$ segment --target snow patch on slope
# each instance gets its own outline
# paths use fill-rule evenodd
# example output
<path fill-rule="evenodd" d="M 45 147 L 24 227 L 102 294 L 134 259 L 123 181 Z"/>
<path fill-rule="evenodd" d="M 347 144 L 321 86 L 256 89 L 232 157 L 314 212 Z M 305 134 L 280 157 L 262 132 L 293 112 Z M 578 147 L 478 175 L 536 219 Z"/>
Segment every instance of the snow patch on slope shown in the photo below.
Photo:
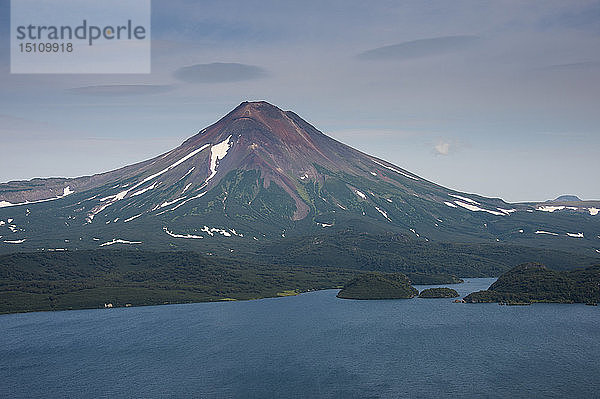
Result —
<path fill-rule="evenodd" d="M 507 214 L 508 215 L 509 215 L 514 212 L 516 212 L 516 209 L 512 209 L 496 208 L 502 212 Z"/>
<path fill-rule="evenodd" d="M 231 134 L 227 139 L 219 143 L 214 145 L 211 147 L 210 168 L 211 173 L 204 183 L 206 183 L 210 180 L 216 175 L 217 171 L 218 162 L 226 156 L 232 144 L 230 144 Z"/>
<path fill-rule="evenodd" d="M 181 194 L 184 194 L 190 187 L 193 183 L 188 183 L 183 190 Z"/>
<path fill-rule="evenodd" d="M 180 207 L 181 206 L 195 199 L 197 199 L 201 197 L 207 193 L 205 192 L 203 192 L 195 196 L 191 197 L 180 203 L 178 205 L 168 211 L 173 211 Z"/>
<path fill-rule="evenodd" d="M 190 168 L 186 174 L 179 179 L 179 181 L 180 181 L 186 178 L 195 168 L 195 166 L 191 168 Z"/>
<path fill-rule="evenodd" d="M 537 210 L 551 213 L 558 210 L 562 210 L 565 209 L 565 206 L 541 206 L 535 209 Z"/>
<path fill-rule="evenodd" d="M 216 228 L 212 228 L 204 225 L 201 231 L 205 232 L 211 236 L 214 236 L 214 232 L 222 235 L 226 237 L 231 237 L 233 233 L 233 235 L 239 236 L 243 237 L 243 235 L 239 234 L 234 230 L 236 229 L 231 229 L 227 231 L 223 229 Z"/>
<path fill-rule="evenodd" d="M 20 244 L 26 241 L 26 239 L 22 239 L 20 240 L 4 240 L 4 243 L 16 244 Z"/>
<path fill-rule="evenodd" d="M 139 215 L 136 215 L 124 220 L 123 222 L 126 223 L 131 221 L 143 215 L 141 214 L 137 214 Z"/>
<path fill-rule="evenodd" d="M 549 235 L 558 236 L 559 234 L 551 232 L 540 230 L 539 230 L 534 233 L 536 234 L 545 234 Z"/>
<path fill-rule="evenodd" d="M 167 227 L 163 227 L 163 229 L 165 232 L 167 234 L 172 237 L 176 238 L 191 239 L 201 239 L 204 237 L 195 235 L 187 234 L 183 235 L 179 234 L 176 234 L 170 231 L 169 231 Z"/>
<path fill-rule="evenodd" d="M 161 204 L 160 207 L 161 208 L 172 205 L 180 201 L 185 199 L 185 197 L 179 197 L 181 198 L 176 198 L 176 199 L 171 201 L 167 201 Z"/>
<path fill-rule="evenodd" d="M 115 244 L 142 244 L 142 242 L 140 241 L 131 241 L 119 239 L 113 239 L 112 241 L 101 244 L 100 243 L 100 247 L 107 246 Z"/>
<path fill-rule="evenodd" d="M 119 193 L 115 195 L 103 198 L 101 201 L 107 201 L 107 203 L 97 207 L 93 209 L 88 215 L 87 219 L 88 223 L 91 223 L 95 215 L 103 211 L 104 209 L 118 201 L 123 199 L 132 191 L 136 189 L 146 183 L 162 175 L 172 169 L 178 166 L 189 159 L 210 146 L 210 144 L 206 144 L 193 151 L 167 167 L 160 171 L 152 175 L 145 178 L 140 182 L 130 188 Z"/>
<path fill-rule="evenodd" d="M 494 215 L 501 216 L 505 216 L 506 214 L 502 212 L 500 212 L 484 209 L 474 205 L 469 204 L 459 201 L 454 201 L 455 203 L 456 204 L 462 207 L 471 211 L 481 211 L 489 213 Z"/>
<path fill-rule="evenodd" d="M 390 166 L 388 166 L 376 160 L 372 159 L 373 162 L 383 167 L 393 171 L 406 177 L 415 180 L 419 180 L 419 179 L 408 174 L 400 170 Z"/>
<path fill-rule="evenodd" d="M 454 194 L 448 194 L 448 195 L 466 202 L 476 205 L 481 205 L 478 202 L 466 197 Z"/>
<path fill-rule="evenodd" d="M 134 188 L 136 188 L 149 181 L 159 176 L 176 167 L 197 154 L 206 148 L 210 146 L 210 144 L 205 144 L 177 161 L 166 168 L 146 178 L 141 182 L 128 191 L 130 191 Z"/>
<path fill-rule="evenodd" d="M 56 197 L 54 197 L 42 200 L 31 201 L 27 201 L 19 203 L 11 203 L 7 201 L 0 201 L 0 208 L 7 207 L 18 206 L 28 204 L 32 204 L 45 202 L 57 200 L 65 197 L 74 193 L 74 191 L 70 189 L 69 185 L 63 189 L 63 194 Z"/>
<path fill-rule="evenodd" d="M 141 190 L 138 191 L 131 194 L 131 197 L 137 196 L 142 194 L 150 190 L 154 189 L 157 183 L 155 183 L 150 186 Z"/>
<path fill-rule="evenodd" d="M 376 206 L 375 205 L 375 209 L 381 214 L 389 221 L 390 221 L 392 220 L 388 217 L 387 212 L 386 212 L 378 207 Z"/>

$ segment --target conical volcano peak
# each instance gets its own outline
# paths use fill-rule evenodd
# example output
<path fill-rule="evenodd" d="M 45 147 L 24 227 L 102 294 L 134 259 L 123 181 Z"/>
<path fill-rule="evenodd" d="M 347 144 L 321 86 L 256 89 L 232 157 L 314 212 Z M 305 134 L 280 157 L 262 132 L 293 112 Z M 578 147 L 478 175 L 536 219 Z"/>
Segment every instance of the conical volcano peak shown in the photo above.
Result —
<path fill-rule="evenodd" d="M 284 113 L 280 108 L 265 101 L 244 101 L 239 106 L 234 109 L 234 113 L 236 111 L 243 113 L 243 116 L 251 116 L 256 113 L 261 114 L 273 116 Z"/>
<path fill-rule="evenodd" d="M 248 119 L 252 119 L 267 126 L 274 121 L 285 118 L 286 114 L 283 110 L 265 101 L 244 101 L 224 117 L 220 120 L 230 122 L 241 118 Z"/>
<path fill-rule="evenodd" d="M 285 126 L 282 125 L 288 125 L 287 127 L 295 130 L 296 126 L 288 126 L 296 124 L 287 116 L 286 112 L 275 106 L 265 101 L 257 101 L 255 102 L 243 102 L 231 112 L 228 116 L 234 119 L 250 119 L 266 126 L 270 130 L 275 131 Z"/>
<path fill-rule="evenodd" d="M 524 243 L 540 242 L 569 249 L 575 246 L 588 250 L 598 230 L 598 205 L 573 202 L 560 206 L 508 204 L 501 200 L 451 190 L 430 182 L 385 160 L 363 153 L 324 134 L 292 111 L 285 111 L 265 101 L 242 103 L 214 124 L 205 128 L 176 148 L 149 160 L 98 175 L 75 178 L 46 179 L 0 184 L 0 252 L 14 248 L 21 250 L 68 249 L 132 245 L 150 248 L 174 249 L 231 250 L 237 241 L 243 248 L 260 241 L 318 233 L 329 230 L 382 231 L 407 234 L 418 241 L 449 240 Z"/>
<path fill-rule="evenodd" d="M 314 146 L 312 137 L 317 130 L 308 123 L 289 111 L 285 111 L 265 101 L 254 101 L 252 102 L 243 102 L 216 123 L 191 138 L 183 144 L 195 146 L 208 142 L 218 142 L 232 134 L 234 138 L 242 138 L 247 141 L 258 142 L 288 146 Z"/>

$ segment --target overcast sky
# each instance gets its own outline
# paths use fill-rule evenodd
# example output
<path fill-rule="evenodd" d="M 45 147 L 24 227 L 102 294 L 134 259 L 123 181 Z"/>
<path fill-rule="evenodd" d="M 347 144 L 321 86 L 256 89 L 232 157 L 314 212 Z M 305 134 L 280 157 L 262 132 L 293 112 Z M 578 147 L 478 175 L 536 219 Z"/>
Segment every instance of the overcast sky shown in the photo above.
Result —
<path fill-rule="evenodd" d="M 266 100 L 286 110 L 293 110 L 326 134 L 372 155 L 376 155 L 439 184 L 462 191 L 503 198 L 508 201 L 545 200 L 563 194 L 575 194 L 584 199 L 600 199 L 600 1 L 481 1 L 328 1 L 226 1 L 154 0 L 152 11 L 152 73 L 148 75 L 11 75 L 9 63 L 9 0 L 0 0 L 0 181 L 55 176 L 76 176 L 110 170 L 166 152 L 218 119 L 244 100 Z"/>

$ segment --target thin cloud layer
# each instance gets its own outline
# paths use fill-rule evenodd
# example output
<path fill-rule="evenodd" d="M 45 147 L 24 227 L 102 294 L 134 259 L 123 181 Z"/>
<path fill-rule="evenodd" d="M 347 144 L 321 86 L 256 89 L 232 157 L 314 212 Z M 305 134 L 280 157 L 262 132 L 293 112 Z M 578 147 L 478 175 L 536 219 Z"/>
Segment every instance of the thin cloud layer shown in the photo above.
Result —
<path fill-rule="evenodd" d="M 573 71 L 577 72 L 586 71 L 597 71 L 600 67 L 600 62 L 587 61 L 583 62 L 571 63 L 551 65 L 538 68 L 534 69 L 534 71 L 547 72 L 561 72 L 565 71 L 569 72 Z"/>
<path fill-rule="evenodd" d="M 479 37 L 470 35 L 464 35 L 460 36 L 447 36 L 409 41 L 393 45 L 386 46 L 373 49 L 360 53 L 357 57 L 363 60 L 405 60 L 436 55 L 459 50 L 469 46 L 479 40 Z"/>
<path fill-rule="evenodd" d="M 97 96 L 124 96 L 147 95 L 163 93 L 173 90 L 173 87 L 169 85 L 138 85 L 100 85 L 90 86 L 71 88 L 66 90 L 68 93 L 80 95 Z"/>
<path fill-rule="evenodd" d="M 434 147 L 435 153 L 438 155 L 448 155 L 450 150 L 450 143 L 443 141 L 439 141 Z"/>
<path fill-rule="evenodd" d="M 189 83 L 221 83 L 236 82 L 259 79 L 268 76 L 267 70 L 257 66 L 238 63 L 224 63 L 216 62 L 218 63 L 198 64 L 180 68 L 174 73 L 174 77 L 182 81 Z"/>

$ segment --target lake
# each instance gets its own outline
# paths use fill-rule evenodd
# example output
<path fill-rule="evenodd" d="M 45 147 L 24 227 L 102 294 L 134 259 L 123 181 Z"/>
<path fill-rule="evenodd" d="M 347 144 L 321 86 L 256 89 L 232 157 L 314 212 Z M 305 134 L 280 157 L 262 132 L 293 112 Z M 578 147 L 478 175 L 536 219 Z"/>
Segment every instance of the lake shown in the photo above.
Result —
<path fill-rule="evenodd" d="M 456 304 L 450 299 L 423 299 L 372 301 L 341 300 L 335 297 L 337 290 L 327 290 L 290 297 L 249 301 L 5 315 L 0 316 L 0 397 L 19 398 L 139 398 L 311 398 L 486 397 L 598 397 L 600 390 L 600 308 L 582 305 L 540 304 L 529 306 L 499 306 L 495 304 Z M 466 279 L 465 284 L 451 286 L 462 294 L 487 288 L 495 279 Z"/>

